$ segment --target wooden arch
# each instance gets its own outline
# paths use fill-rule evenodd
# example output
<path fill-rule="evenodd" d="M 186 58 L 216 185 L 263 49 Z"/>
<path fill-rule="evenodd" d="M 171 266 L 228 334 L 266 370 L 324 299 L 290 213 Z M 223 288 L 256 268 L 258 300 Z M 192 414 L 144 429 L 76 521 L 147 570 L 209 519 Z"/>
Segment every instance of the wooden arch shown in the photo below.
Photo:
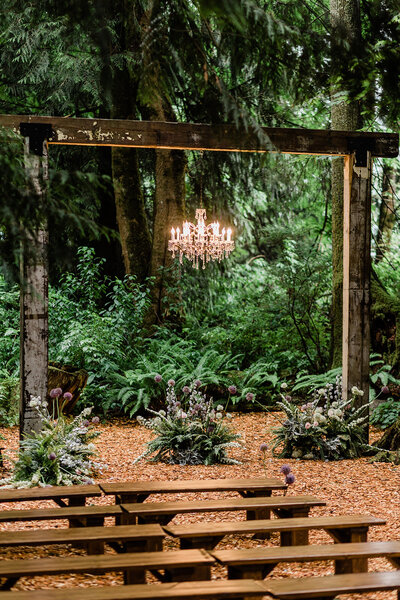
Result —
<path fill-rule="evenodd" d="M 24 136 L 26 164 L 38 196 L 44 195 L 43 181 L 47 176 L 47 149 L 50 144 L 193 150 L 248 152 L 273 152 L 344 157 L 344 215 L 343 302 L 343 391 L 346 397 L 354 385 L 365 392 L 359 404 L 367 404 L 369 392 L 370 309 L 371 184 L 373 157 L 394 157 L 398 155 L 399 140 L 398 134 L 299 129 L 262 128 L 262 134 L 237 129 L 234 125 L 218 125 L 119 120 L 11 115 L 2 115 L 0 119 L 0 126 L 14 130 Z M 23 264 L 24 276 L 28 284 L 21 294 L 21 434 L 39 427 L 34 413 L 29 411 L 28 404 L 31 395 L 47 395 L 48 332 L 47 289 L 48 282 L 46 253 L 47 233 L 44 228 L 31 243 L 36 243 L 39 259 L 35 264 Z"/>

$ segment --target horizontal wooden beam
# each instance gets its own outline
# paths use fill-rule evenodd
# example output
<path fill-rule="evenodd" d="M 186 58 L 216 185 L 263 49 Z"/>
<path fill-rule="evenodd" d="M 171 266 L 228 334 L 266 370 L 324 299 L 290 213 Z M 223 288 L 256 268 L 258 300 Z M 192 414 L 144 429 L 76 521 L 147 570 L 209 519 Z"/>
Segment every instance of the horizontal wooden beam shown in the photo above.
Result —
<path fill-rule="evenodd" d="M 375 157 L 394 157 L 398 155 L 399 134 L 387 133 L 275 128 L 260 127 L 258 132 L 241 130 L 230 124 L 200 124 L 165 122 L 78 118 L 23 115 L 0 115 L 0 126 L 19 131 L 20 123 L 46 123 L 52 125 L 53 133 L 49 140 L 49 144 L 104 146 L 169 149 L 253 152 L 265 152 L 272 151 L 285 153 L 344 156 L 358 151 L 362 154 L 368 151 Z"/>

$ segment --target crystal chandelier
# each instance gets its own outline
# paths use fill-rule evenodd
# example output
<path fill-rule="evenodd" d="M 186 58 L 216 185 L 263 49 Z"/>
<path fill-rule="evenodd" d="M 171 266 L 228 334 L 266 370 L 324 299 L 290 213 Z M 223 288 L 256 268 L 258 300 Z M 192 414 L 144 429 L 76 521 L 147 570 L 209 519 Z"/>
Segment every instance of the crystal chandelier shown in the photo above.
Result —
<path fill-rule="evenodd" d="M 194 268 L 198 269 L 201 260 L 203 269 L 210 260 L 216 260 L 220 261 L 224 258 L 228 257 L 233 250 L 235 245 L 232 239 L 232 229 L 223 227 L 220 233 L 220 222 L 214 222 L 206 226 L 206 211 L 203 207 L 196 209 L 196 225 L 186 220 L 183 225 L 182 233 L 179 228 L 171 230 L 171 237 L 168 243 L 168 250 L 172 252 L 173 259 L 178 252 L 181 265 L 184 256 L 191 261 Z"/>

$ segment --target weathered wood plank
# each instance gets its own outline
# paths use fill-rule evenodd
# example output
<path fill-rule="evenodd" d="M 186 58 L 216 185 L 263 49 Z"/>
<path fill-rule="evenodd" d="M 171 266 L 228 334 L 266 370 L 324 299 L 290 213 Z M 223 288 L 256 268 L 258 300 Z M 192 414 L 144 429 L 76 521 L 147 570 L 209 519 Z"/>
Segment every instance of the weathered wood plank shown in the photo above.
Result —
<path fill-rule="evenodd" d="M 55 134 L 48 140 L 50 144 L 115 146 L 124 147 L 194 150 L 255 152 L 276 151 L 286 153 L 337 155 L 351 154 L 358 146 L 370 151 L 372 156 L 393 157 L 398 155 L 398 135 L 391 133 L 349 132 L 325 130 L 274 128 L 260 127 L 259 132 L 241 130 L 230 124 L 207 124 L 98 119 L 21 115 L 1 115 L 0 126 L 11 128 L 18 132 L 20 122 L 35 123 L 51 123 Z"/>
<path fill-rule="evenodd" d="M 39 432 L 42 425 L 40 417 L 36 409 L 30 407 L 31 396 L 40 396 L 43 400 L 47 398 L 48 380 L 48 238 L 47 224 L 45 219 L 40 228 L 28 237 L 30 248 L 22 248 L 21 257 L 20 329 L 20 432 L 21 436 L 28 434 L 33 431 Z M 46 187 L 45 181 L 48 176 L 48 164 L 47 145 L 42 141 L 41 154 L 33 154 L 30 150 L 29 138 L 25 137 L 24 149 L 25 165 L 29 177 L 31 193 L 35 195 L 39 204 L 43 205 L 45 201 Z"/>
<path fill-rule="evenodd" d="M 367 405 L 369 395 L 369 363 L 370 341 L 370 282 L 371 260 L 370 254 L 371 246 L 371 176 L 372 168 L 370 152 L 367 157 L 365 166 L 356 166 L 354 154 L 345 158 L 344 171 L 344 199 L 343 278 L 343 389 L 344 397 L 350 397 L 352 387 L 356 386 L 363 391 L 363 396 L 357 398 L 356 406 Z M 368 438 L 368 426 L 365 430 L 366 442 Z"/>
<path fill-rule="evenodd" d="M 75 498 L 84 505 L 86 497 L 96 497 L 101 496 L 101 491 L 99 485 L 73 485 L 71 486 L 56 486 L 45 488 L 35 487 L 37 488 L 7 489 L 0 489 L 0 503 L 7 502 L 14 502 L 40 500 L 46 500 L 69 499 L 70 501 Z"/>

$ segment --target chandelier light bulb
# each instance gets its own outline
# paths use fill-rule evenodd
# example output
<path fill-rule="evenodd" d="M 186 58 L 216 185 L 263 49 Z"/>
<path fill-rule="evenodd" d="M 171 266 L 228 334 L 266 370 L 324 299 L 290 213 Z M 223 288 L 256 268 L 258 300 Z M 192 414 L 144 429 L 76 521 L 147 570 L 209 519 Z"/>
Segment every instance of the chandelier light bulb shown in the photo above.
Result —
<path fill-rule="evenodd" d="M 223 227 L 220 234 L 220 225 L 218 221 L 206 226 L 206 209 L 200 208 L 196 210 L 196 225 L 186 220 L 183 224 L 181 235 L 179 227 L 171 229 L 171 237 L 168 243 L 168 250 L 172 252 L 173 258 L 178 254 L 181 265 L 184 256 L 192 262 L 192 266 L 198 269 L 201 261 L 203 270 L 210 260 L 216 260 L 220 262 L 222 259 L 228 257 L 233 250 L 235 245 L 232 239 L 232 229 Z"/>

